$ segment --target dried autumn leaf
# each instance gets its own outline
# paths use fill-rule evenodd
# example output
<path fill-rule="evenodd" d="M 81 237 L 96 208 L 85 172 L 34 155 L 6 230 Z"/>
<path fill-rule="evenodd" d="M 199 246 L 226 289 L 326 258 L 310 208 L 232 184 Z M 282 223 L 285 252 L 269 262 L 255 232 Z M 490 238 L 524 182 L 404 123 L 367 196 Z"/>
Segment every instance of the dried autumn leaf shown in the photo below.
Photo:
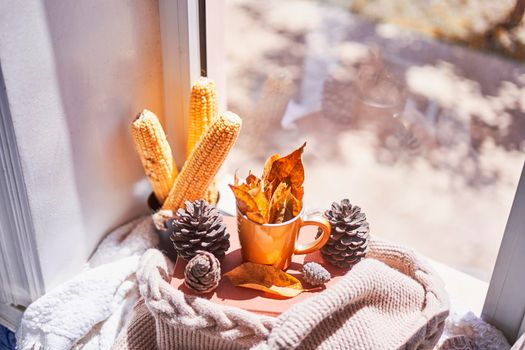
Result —
<path fill-rule="evenodd" d="M 290 188 L 285 182 L 281 182 L 275 191 L 270 201 L 269 208 L 269 223 L 280 223 L 284 221 L 284 218 L 286 206 L 286 201 L 290 192 Z"/>
<path fill-rule="evenodd" d="M 272 168 L 273 162 L 280 158 L 280 155 L 278 154 L 274 154 L 268 158 L 265 163 L 261 179 L 262 179 L 263 183 L 264 184 L 268 183 L 268 177 Z"/>
<path fill-rule="evenodd" d="M 244 214 L 246 214 L 249 212 L 257 212 L 258 210 L 257 204 L 254 198 L 245 190 L 239 186 L 229 185 L 233 192 L 235 196 L 239 210 Z"/>
<path fill-rule="evenodd" d="M 226 275 L 233 285 L 241 287 L 254 289 L 281 296 L 288 297 L 294 297 L 301 293 L 304 289 L 300 281 L 291 275 L 277 268 L 270 266 L 247 262 L 224 274 Z"/>
<path fill-rule="evenodd" d="M 253 221 L 260 223 L 280 223 L 291 219 L 299 214 L 302 208 L 302 201 L 304 193 L 304 167 L 302 161 L 302 156 L 306 143 L 304 143 L 300 148 L 283 157 L 278 154 L 274 154 L 267 159 L 264 166 L 262 177 L 259 178 L 250 172 L 243 183 L 239 185 L 239 180 L 236 174 L 234 178 L 234 187 L 231 186 L 238 203 L 239 210 Z"/>
<path fill-rule="evenodd" d="M 289 180 L 292 188 L 292 192 L 297 199 L 302 200 L 304 192 L 303 188 L 304 178 L 304 168 L 303 164 L 300 159 L 296 164 L 291 171 L 289 175 Z"/>
<path fill-rule="evenodd" d="M 268 201 L 270 201 L 276 188 L 278 187 L 279 183 L 279 182 L 277 179 L 272 182 L 266 183 L 264 185 L 264 193 Z"/>
<path fill-rule="evenodd" d="M 259 179 L 255 177 L 255 181 L 254 179 L 246 179 L 246 183 L 244 184 L 248 190 L 248 191 L 251 195 L 255 197 L 256 194 L 262 190 L 260 179 Z"/>
<path fill-rule="evenodd" d="M 302 207 L 301 201 L 294 196 L 293 193 L 290 192 L 287 197 L 286 202 L 286 208 L 285 212 L 284 221 L 286 221 L 290 220 L 300 214 Z"/>
<path fill-rule="evenodd" d="M 266 223 L 266 219 L 264 218 L 260 212 L 247 212 L 246 215 L 250 220 L 257 223 L 262 224 Z"/>
<path fill-rule="evenodd" d="M 302 187 L 296 188 L 292 187 L 292 193 L 297 200 L 298 200 L 300 205 L 300 210 L 302 207 L 302 199 L 304 195 L 304 187 L 300 186 Z"/>
<path fill-rule="evenodd" d="M 257 178 L 255 175 L 251 174 L 249 174 L 245 181 L 245 182 L 251 189 L 259 187 L 261 184 L 261 179 Z"/>
<path fill-rule="evenodd" d="M 255 195 L 254 198 L 256 202 L 259 212 L 266 222 L 268 222 L 269 203 L 266 197 L 263 192 L 259 190 Z"/>
<path fill-rule="evenodd" d="M 288 177 L 289 177 L 292 171 L 297 164 L 303 162 L 301 161 L 303 151 L 306 145 L 306 141 L 301 147 L 286 156 L 273 161 L 270 172 L 267 178 L 268 182 L 273 182 L 276 178 L 280 182 L 284 181 Z M 304 181 L 304 168 L 302 176 Z M 294 174 L 295 177 L 301 174 Z"/>
<path fill-rule="evenodd" d="M 260 192 L 259 188 L 251 188 L 253 189 L 249 189 L 247 192 L 255 199 L 256 195 Z"/>

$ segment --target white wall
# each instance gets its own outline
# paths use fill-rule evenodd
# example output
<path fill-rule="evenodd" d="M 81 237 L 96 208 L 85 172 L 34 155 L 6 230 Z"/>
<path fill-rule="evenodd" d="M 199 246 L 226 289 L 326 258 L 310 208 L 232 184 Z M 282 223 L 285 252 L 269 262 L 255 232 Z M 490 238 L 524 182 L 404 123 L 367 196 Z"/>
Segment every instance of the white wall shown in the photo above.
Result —
<path fill-rule="evenodd" d="M 146 210 L 143 191 L 136 190 L 136 183 L 142 179 L 143 174 L 129 135 L 129 125 L 133 116 L 142 108 L 149 108 L 162 116 L 162 83 L 158 4 L 151 0 L 86 0 L 64 1 L 60 0 L 36 1 L 0 0 L 0 62 L 4 77 L 27 189 L 45 286 L 48 289 L 79 271 L 102 237 L 111 228 Z"/>

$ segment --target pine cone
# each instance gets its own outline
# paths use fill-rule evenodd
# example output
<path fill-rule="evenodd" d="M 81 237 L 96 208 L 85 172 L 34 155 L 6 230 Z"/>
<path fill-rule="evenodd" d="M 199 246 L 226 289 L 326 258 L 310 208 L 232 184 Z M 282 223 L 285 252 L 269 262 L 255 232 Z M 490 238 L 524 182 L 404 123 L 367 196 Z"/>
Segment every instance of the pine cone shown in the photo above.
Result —
<path fill-rule="evenodd" d="M 211 253 L 204 251 L 198 251 L 196 255 L 189 261 L 185 268 L 185 285 L 192 290 L 198 293 L 208 293 L 215 289 L 218 285 L 221 278 L 221 269 L 219 260 Z"/>
<path fill-rule="evenodd" d="M 222 257 L 230 247 L 229 236 L 227 232 L 221 216 L 214 207 L 208 204 L 203 200 L 197 200 L 193 202 L 185 201 L 186 209 L 181 208 L 177 212 L 177 217 L 166 222 L 167 230 L 171 231 L 171 239 L 177 254 L 185 260 L 188 260 L 195 256 L 197 251 L 201 250 L 209 252 L 213 254 L 217 257 Z"/>
<path fill-rule="evenodd" d="M 367 222 L 365 213 L 361 212 L 361 208 L 357 206 L 352 206 L 348 199 L 343 199 L 340 204 L 333 202 L 331 209 L 326 211 L 325 214 L 331 225 L 331 232 L 329 240 L 321 250 L 321 252 L 325 260 L 338 267 L 343 268 L 351 267 L 364 257 L 368 249 L 369 223 Z"/>
<path fill-rule="evenodd" d="M 331 276 L 329 272 L 323 267 L 319 264 L 314 262 L 309 262 L 303 265 L 303 277 L 307 283 L 313 286 L 320 286 L 324 284 L 330 280 Z"/>

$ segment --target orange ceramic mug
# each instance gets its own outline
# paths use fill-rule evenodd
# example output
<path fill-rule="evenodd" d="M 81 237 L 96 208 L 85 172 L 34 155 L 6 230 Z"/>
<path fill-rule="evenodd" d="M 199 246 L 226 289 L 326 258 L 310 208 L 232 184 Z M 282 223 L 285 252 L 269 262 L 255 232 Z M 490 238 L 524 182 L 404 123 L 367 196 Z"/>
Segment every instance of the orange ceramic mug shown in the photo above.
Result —
<path fill-rule="evenodd" d="M 304 215 L 302 210 L 299 215 L 288 221 L 276 224 L 261 224 L 254 222 L 249 219 L 237 209 L 238 232 L 243 260 L 261 264 L 271 265 L 284 270 L 290 266 L 293 254 L 307 254 L 322 248 L 329 239 L 330 231 L 330 222 L 320 214 Z M 297 241 L 301 227 L 312 225 L 317 226 L 322 229 L 322 235 L 309 244 L 301 245 Z"/>

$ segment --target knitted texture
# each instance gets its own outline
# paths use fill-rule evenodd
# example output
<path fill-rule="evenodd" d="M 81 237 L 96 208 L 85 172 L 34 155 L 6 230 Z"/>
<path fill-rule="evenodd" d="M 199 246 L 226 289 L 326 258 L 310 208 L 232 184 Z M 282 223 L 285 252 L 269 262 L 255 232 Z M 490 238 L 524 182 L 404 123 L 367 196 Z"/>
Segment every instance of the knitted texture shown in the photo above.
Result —
<path fill-rule="evenodd" d="M 184 295 L 180 290 L 173 289 L 167 281 L 166 262 L 158 250 L 149 250 L 144 255 L 137 273 L 141 294 L 151 315 L 155 319 L 156 333 L 152 334 L 150 329 L 130 326 L 123 333 L 140 334 L 144 337 L 156 337 L 157 349 L 247 349 L 268 350 L 273 349 L 432 349 L 443 331 L 444 321 L 448 313 L 448 300 L 441 281 L 432 270 L 411 252 L 397 245 L 371 240 L 367 258 L 358 263 L 338 282 L 322 292 L 296 304 L 276 318 L 252 313 L 235 308 L 216 304 L 202 298 Z M 137 349 L 120 338 L 116 349 Z"/>
<path fill-rule="evenodd" d="M 156 350 L 157 346 L 155 336 L 156 331 L 155 320 L 144 305 L 144 300 L 140 299 L 134 306 L 130 323 L 119 335 L 112 347 L 112 349 L 119 349 L 123 348 L 147 350 Z"/>
<path fill-rule="evenodd" d="M 143 256 L 137 274 L 140 293 L 144 297 L 146 305 L 155 318 L 157 327 L 157 341 L 159 349 L 171 349 L 171 347 L 165 347 L 161 346 L 164 337 L 171 337 L 171 334 L 163 332 L 159 335 L 159 329 L 163 329 L 163 322 L 168 324 L 172 327 L 182 327 L 196 332 L 200 332 L 205 336 L 219 337 L 227 341 L 234 341 L 245 347 L 259 342 L 267 337 L 271 328 L 273 318 L 259 315 L 233 307 L 220 306 L 208 300 L 199 297 L 186 295 L 180 291 L 171 287 L 167 270 L 167 263 L 163 255 L 157 249 L 150 249 Z M 190 343 L 180 345 L 172 349 L 183 349 L 195 347 Z"/>

